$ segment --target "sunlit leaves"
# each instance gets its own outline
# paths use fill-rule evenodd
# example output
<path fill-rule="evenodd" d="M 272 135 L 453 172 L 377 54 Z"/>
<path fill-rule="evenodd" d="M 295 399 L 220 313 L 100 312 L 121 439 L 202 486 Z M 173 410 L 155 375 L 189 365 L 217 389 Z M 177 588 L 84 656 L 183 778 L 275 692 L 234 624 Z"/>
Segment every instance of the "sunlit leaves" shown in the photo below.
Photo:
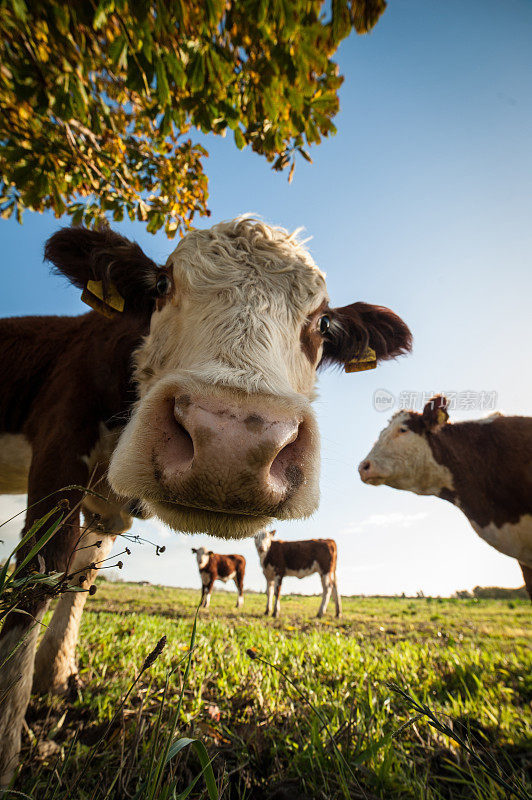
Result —
<path fill-rule="evenodd" d="M 29 6 L 26 0 L 0 0 L 0 195 L 0 216 L 21 215 L 24 208 L 70 214 L 74 222 L 92 223 L 105 214 L 118 221 L 125 216 L 142 221 L 152 233 L 163 227 L 170 236 L 186 231 L 196 214 L 207 214 L 207 179 L 201 166 L 207 152 L 184 137 L 191 127 L 223 135 L 230 128 L 237 148 L 249 147 L 272 163 L 274 170 L 288 169 L 292 179 L 297 155 L 310 160 L 307 148 L 335 131 L 332 119 L 339 109 L 338 92 L 342 79 L 331 57 L 353 26 L 361 33 L 371 29 L 386 6 L 381 0 L 251 0 L 207 0 L 202 4 L 183 0 L 101 0 L 97 3 L 35 2 Z"/>

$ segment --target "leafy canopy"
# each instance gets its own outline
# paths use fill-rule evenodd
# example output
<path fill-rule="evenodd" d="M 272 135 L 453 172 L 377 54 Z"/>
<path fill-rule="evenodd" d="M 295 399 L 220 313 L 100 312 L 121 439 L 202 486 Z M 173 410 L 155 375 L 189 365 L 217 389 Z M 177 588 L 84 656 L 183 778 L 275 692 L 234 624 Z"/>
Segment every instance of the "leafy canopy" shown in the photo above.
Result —
<path fill-rule="evenodd" d="M 335 131 L 332 119 L 339 109 L 338 90 L 343 80 L 332 57 L 353 26 L 358 33 L 370 31 L 385 8 L 385 0 L 167 0 L 0 0 L 0 214 L 7 218 L 14 212 L 20 221 L 23 208 L 71 214 L 73 222 L 91 224 L 108 211 L 116 221 L 125 216 L 146 222 L 151 233 L 163 227 L 170 238 L 190 227 L 194 214 L 207 215 L 207 178 L 202 167 L 207 151 L 189 138 L 191 128 L 223 135 L 230 131 L 239 150 L 247 145 L 270 161 L 276 171 L 289 167 L 291 179 L 297 153 L 310 161 L 306 147 Z"/>

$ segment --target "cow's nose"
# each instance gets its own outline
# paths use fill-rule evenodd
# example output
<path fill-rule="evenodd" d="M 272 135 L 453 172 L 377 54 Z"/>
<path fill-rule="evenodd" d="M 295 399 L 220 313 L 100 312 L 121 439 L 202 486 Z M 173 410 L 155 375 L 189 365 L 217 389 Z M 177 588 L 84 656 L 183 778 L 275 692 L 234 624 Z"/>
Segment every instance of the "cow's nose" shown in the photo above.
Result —
<path fill-rule="evenodd" d="M 156 457 L 155 470 L 159 481 L 176 502 L 216 510 L 250 513 L 269 513 L 290 497 L 305 480 L 305 469 L 311 447 L 311 435 L 302 416 L 288 413 L 272 413 L 271 408 L 261 409 L 260 402 L 243 399 L 241 404 L 229 403 L 216 399 L 178 397 L 173 402 L 171 417 L 164 423 L 164 442 Z"/>
<path fill-rule="evenodd" d="M 370 477 L 371 473 L 371 468 L 372 466 L 370 461 L 366 459 L 359 464 L 358 470 L 362 481 L 364 482 Z"/>

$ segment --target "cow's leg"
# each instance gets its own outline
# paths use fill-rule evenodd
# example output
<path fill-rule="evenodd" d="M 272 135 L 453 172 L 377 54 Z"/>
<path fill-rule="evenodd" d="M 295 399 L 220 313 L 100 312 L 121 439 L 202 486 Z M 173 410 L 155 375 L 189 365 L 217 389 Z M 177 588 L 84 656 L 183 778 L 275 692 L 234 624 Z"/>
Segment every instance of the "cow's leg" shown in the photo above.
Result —
<path fill-rule="evenodd" d="M 58 600 L 53 616 L 47 628 L 36 654 L 33 684 L 33 691 L 40 693 L 48 692 L 61 693 L 67 690 L 77 676 L 76 650 L 82 613 L 88 596 L 88 591 L 97 576 L 98 569 L 87 568 L 94 563 L 99 564 L 107 558 L 112 548 L 115 538 L 100 531 L 87 529 L 82 535 L 76 552 L 68 568 L 69 573 L 74 575 L 70 584 L 82 586 L 84 591 L 73 591 L 64 593 Z"/>
<path fill-rule="evenodd" d="M 280 614 L 280 597 L 282 580 L 282 576 L 276 576 L 274 584 L 274 591 L 275 601 L 273 615 L 276 618 L 278 618 Z"/>
<path fill-rule="evenodd" d="M 210 602 L 214 584 L 214 580 L 209 580 L 208 584 L 203 586 L 204 591 L 203 600 L 202 606 L 206 609 L 208 609 L 210 605 Z"/>
<path fill-rule="evenodd" d="M 243 587 L 243 577 L 244 577 L 242 573 L 237 573 L 234 579 L 238 594 L 237 599 L 237 609 L 241 608 L 244 602 Z"/>
<path fill-rule="evenodd" d="M 67 518 L 35 558 L 24 567 L 24 574 L 43 568 L 47 572 L 64 572 L 76 548 L 80 536 L 79 507 L 83 493 L 74 489 L 57 491 L 69 485 L 87 485 L 89 478 L 87 467 L 82 458 L 83 454 L 91 451 L 93 432 L 87 425 L 83 430 L 87 440 L 73 442 L 68 440 L 67 430 L 59 443 L 47 438 L 54 425 L 53 420 L 41 420 L 45 437 L 40 442 L 37 437 L 32 441 L 33 457 L 28 480 L 28 509 L 24 531 L 29 531 L 33 524 L 54 508 L 60 500 L 66 500 L 70 509 Z M 5 786 L 17 764 L 21 738 L 21 731 L 32 685 L 37 629 L 34 620 L 41 621 L 48 604 L 47 600 L 32 601 L 27 598 L 21 601 L 20 608 L 33 616 L 14 612 L 7 617 L 0 633 L 0 777 Z M 35 538 L 29 541 L 17 551 L 18 564 L 26 557 L 35 543 Z M 7 658 L 20 639 L 24 641 L 11 658 Z M 54 519 L 53 514 L 43 530 L 49 527 Z M 56 513 L 68 513 L 64 510 Z"/>
<path fill-rule="evenodd" d="M 273 607 L 274 579 L 267 581 L 267 586 L 266 590 L 267 598 L 267 602 L 265 611 L 265 615 L 268 615 L 272 613 Z"/>
<path fill-rule="evenodd" d="M 26 610 L 33 615 L 12 613 L 6 618 L 0 636 L 0 788 L 8 784 L 17 765 L 21 742 L 21 731 L 24 717 L 30 696 L 36 643 L 41 622 L 49 603 L 44 603 L 37 607 Z"/>
<path fill-rule="evenodd" d="M 338 591 L 336 571 L 333 576 L 332 596 L 335 603 L 336 617 L 340 617 L 342 613 L 342 607 L 340 595 Z"/>
<path fill-rule="evenodd" d="M 532 602 L 532 567 L 526 565 L 520 562 L 519 562 L 525 583 L 525 586 Z"/>
<path fill-rule="evenodd" d="M 321 575 L 322 589 L 322 599 L 317 615 L 320 619 L 326 611 L 329 601 L 334 584 L 334 579 L 332 573 L 326 573 Z"/>

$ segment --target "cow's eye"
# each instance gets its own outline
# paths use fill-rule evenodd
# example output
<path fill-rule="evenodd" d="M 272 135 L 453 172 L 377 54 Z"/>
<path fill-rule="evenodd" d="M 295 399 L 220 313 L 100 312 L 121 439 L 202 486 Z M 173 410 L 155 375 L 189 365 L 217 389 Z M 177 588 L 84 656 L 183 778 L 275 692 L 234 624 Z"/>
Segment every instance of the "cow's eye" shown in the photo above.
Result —
<path fill-rule="evenodd" d="M 318 322 L 318 326 L 319 330 L 322 335 L 326 335 L 330 328 L 330 319 L 328 315 L 323 315 Z"/>
<path fill-rule="evenodd" d="M 399 432 L 401 433 L 405 433 L 409 430 L 407 426 L 402 426 L 399 428 Z"/>
<path fill-rule="evenodd" d="M 158 296 L 164 296 L 169 292 L 171 284 L 169 277 L 165 274 L 161 274 L 157 279 L 156 285 L 156 289 Z"/>

